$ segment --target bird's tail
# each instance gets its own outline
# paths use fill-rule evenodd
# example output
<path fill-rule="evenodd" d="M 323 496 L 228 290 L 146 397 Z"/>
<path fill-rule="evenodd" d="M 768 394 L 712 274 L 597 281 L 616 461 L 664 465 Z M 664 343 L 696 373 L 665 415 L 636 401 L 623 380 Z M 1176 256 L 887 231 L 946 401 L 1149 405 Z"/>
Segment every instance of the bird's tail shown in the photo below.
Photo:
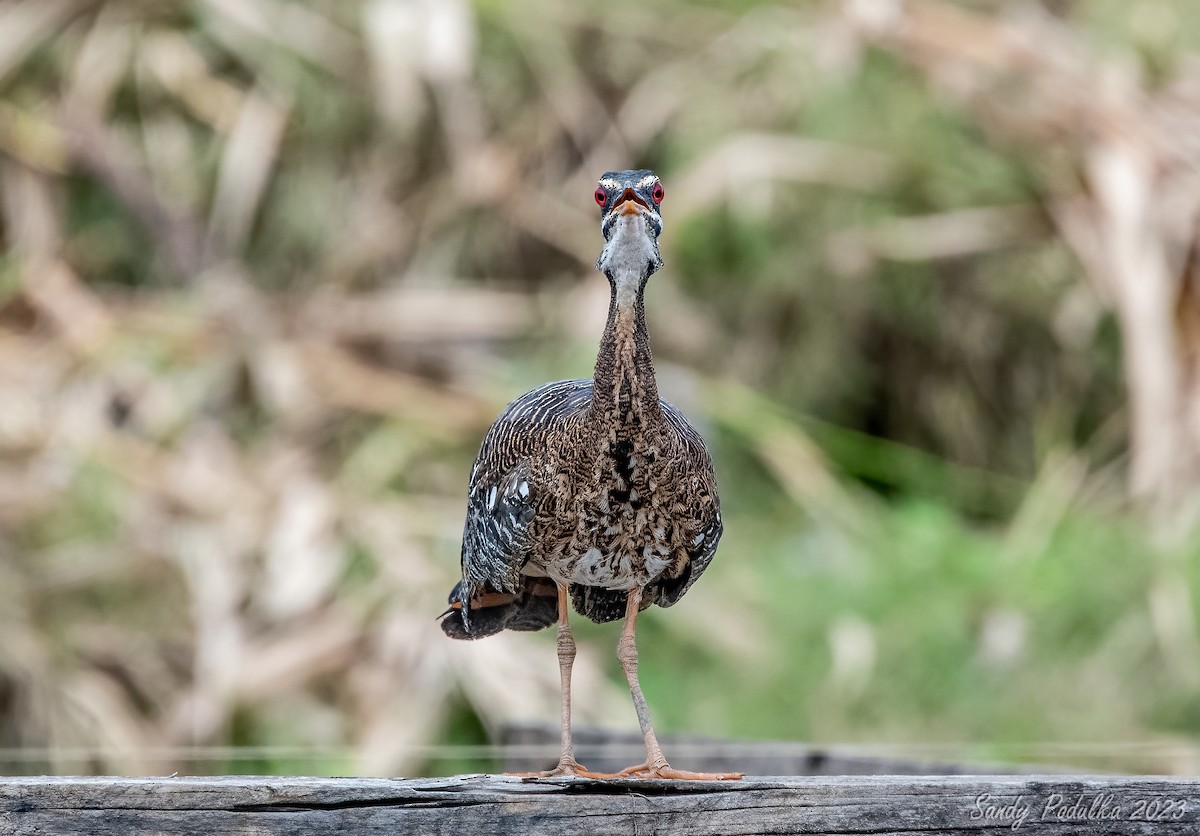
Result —
<path fill-rule="evenodd" d="M 575 610 L 597 623 L 605 623 L 624 617 L 629 593 L 623 590 L 611 590 L 605 588 L 572 583 L 569 588 Z"/>
<path fill-rule="evenodd" d="M 439 616 L 442 631 L 452 639 L 470 640 L 493 635 L 503 630 L 536 631 L 555 623 L 557 619 L 557 589 L 553 582 L 543 578 L 524 578 L 523 586 L 515 593 L 498 591 L 488 587 L 473 596 L 468 595 L 466 582 L 462 581 L 455 585 L 448 598 L 449 607 Z"/>

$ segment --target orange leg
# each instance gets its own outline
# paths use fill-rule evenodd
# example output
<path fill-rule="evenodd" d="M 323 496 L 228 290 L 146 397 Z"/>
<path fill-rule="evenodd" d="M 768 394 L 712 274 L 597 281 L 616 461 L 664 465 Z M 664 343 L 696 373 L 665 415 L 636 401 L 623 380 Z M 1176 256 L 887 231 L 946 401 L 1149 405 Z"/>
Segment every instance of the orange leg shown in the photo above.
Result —
<path fill-rule="evenodd" d="M 623 770 L 612 777 L 626 777 L 692 780 L 737 780 L 743 777 L 741 773 L 701 773 L 675 769 L 669 765 L 656 738 L 650 720 L 648 707 L 638 679 L 638 661 L 635 636 L 636 620 L 640 607 L 642 589 L 633 589 L 628 596 L 624 627 L 618 645 L 617 654 L 626 675 L 647 750 L 647 761 Z"/>

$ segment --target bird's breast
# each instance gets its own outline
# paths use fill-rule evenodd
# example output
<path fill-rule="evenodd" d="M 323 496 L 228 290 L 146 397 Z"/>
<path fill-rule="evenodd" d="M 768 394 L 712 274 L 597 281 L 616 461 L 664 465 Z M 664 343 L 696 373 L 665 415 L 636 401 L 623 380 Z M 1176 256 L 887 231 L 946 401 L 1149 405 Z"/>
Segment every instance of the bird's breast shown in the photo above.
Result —
<path fill-rule="evenodd" d="M 561 537 L 560 546 L 546 570 L 564 581 L 614 589 L 628 589 L 648 584 L 673 564 L 675 532 L 673 520 L 678 512 L 670 487 L 674 481 L 669 467 L 664 466 L 662 451 L 655 446 L 626 439 L 604 446 L 586 484 L 572 498 L 566 536 Z"/>

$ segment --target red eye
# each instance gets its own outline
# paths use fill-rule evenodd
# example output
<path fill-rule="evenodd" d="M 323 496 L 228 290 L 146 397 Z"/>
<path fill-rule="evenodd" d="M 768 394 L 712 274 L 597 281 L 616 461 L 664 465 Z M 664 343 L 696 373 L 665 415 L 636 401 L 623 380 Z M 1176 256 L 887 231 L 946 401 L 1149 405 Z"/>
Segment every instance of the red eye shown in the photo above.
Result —
<path fill-rule="evenodd" d="M 656 183 L 653 188 L 652 193 L 652 198 L 655 204 L 660 204 L 665 196 L 665 191 L 660 183 Z"/>
<path fill-rule="evenodd" d="M 602 188 L 597 188 L 594 194 L 594 198 L 598 206 L 604 207 L 607 202 L 607 192 Z"/>

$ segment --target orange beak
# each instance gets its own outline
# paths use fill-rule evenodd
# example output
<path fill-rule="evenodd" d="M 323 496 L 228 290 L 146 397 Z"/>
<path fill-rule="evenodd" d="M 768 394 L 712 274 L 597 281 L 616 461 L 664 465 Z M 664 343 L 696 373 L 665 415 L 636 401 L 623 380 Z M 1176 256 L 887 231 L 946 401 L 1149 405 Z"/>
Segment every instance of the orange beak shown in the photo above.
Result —
<path fill-rule="evenodd" d="M 627 188 L 617 203 L 615 209 L 622 215 L 628 215 L 639 214 L 647 208 L 645 204 L 636 194 L 631 188 Z"/>

